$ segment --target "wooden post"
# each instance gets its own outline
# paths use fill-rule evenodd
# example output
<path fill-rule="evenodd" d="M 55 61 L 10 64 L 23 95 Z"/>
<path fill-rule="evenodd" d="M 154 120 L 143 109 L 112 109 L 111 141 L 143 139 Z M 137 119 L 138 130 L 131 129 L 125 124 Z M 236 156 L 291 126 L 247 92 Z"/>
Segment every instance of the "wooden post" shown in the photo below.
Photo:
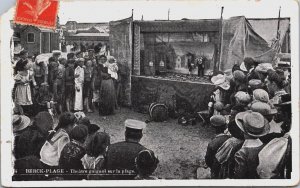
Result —
<path fill-rule="evenodd" d="M 224 7 L 222 7 L 221 10 L 221 16 L 219 26 L 219 51 L 218 55 L 219 53 L 218 64 L 217 70 L 220 70 L 220 66 L 222 58 L 222 47 L 223 33 L 222 28 L 223 30 L 222 25 L 223 27 L 222 21 L 223 23 L 223 16 L 222 18 L 223 12 Z"/>
<path fill-rule="evenodd" d="M 219 69 L 221 61 L 222 45 L 222 22 L 223 18 L 222 16 L 224 7 L 221 7 L 221 15 L 219 25 L 219 39 L 216 51 L 217 51 L 214 63 L 214 69 L 213 74 L 216 75 L 216 74 Z"/>

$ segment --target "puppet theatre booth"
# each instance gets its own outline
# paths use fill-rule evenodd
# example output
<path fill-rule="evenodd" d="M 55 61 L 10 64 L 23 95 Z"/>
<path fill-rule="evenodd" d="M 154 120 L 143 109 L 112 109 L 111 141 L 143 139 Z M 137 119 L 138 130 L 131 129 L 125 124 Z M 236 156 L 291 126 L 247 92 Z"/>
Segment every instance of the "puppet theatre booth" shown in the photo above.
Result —
<path fill-rule="evenodd" d="M 133 21 L 132 17 L 123 20 L 115 21 L 109 23 L 110 31 L 110 52 L 119 62 L 121 76 L 122 88 L 120 92 L 120 97 L 122 105 L 128 105 L 141 112 L 146 112 L 150 104 L 154 102 L 164 103 L 170 108 L 176 109 L 177 111 L 196 112 L 206 110 L 210 95 L 215 87 L 210 81 L 213 72 L 217 70 L 223 71 L 231 68 L 235 64 L 241 64 L 245 57 L 251 57 L 260 62 L 273 62 L 276 55 L 285 46 L 285 52 L 290 44 L 285 44 L 289 27 L 289 19 L 280 19 L 280 24 L 277 19 L 247 20 L 245 17 L 241 16 L 223 20 L 215 19 L 189 20 Z M 266 33 L 263 27 L 267 25 L 269 33 Z M 280 36 L 276 35 L 279 27 Z"/>

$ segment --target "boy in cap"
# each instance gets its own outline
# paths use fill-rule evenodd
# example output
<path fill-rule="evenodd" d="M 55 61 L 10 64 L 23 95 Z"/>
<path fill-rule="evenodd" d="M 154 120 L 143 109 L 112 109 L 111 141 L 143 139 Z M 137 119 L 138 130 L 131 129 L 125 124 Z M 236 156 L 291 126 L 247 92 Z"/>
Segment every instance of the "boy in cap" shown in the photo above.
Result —
<path fill-rule="evenodd" d="M 227 127 L 226 123 L 226 119 L 224 116 L 220 115 L 215 115 L 210 118 L 210 122 L 214 129 L 215 129 L 216 135 L 210 142 L 208 145 L 205 157 L 205 161 L 208 167 L 210 167 L 211 171 L 211 178 L 214 179 L 218 178 L 219 173 L 220 169 L 220 165 L 216 160 L 215 155 L 220 147 L 226 140 L 230 138 L 230 136 L 226 134 L 224 134 L 224 132 Z"/>
<path fill-rule="evenodd" d="M 245 141 L 240 150 L 236 152 L 235 157 L 234 155 L 235 160 L 234 177 L 236 179 L 255 179 L 259 178 L 256 170 L 259 162 L 258 154 L 264 146 L 264 145 L 259 138 L 269 133 L 270 127 L 268 121 L 260 113 L 249 110 L 250 111 L 241 112 L 236 115 L 235 120 L 237 125 L 244 134 Z"/>
<path fill-rule="evenodd" d="M 147 149 L 139 143 L 143 135 L 142 130 L 146 127 L 146 123 L 136 120 L 130 119 L 125 120 L 125 141 L 120 142 L 110 145 L 106 153 L 105 162 L 104 168 L 108 170 L 115 170 L 117 169 L 125 173 L 121 175 L 114 174 L 107 176 L 108 179 L 127 180 L 133 179 L 137 174 L 135 167 L 135 159 L 140 151 Z"/>

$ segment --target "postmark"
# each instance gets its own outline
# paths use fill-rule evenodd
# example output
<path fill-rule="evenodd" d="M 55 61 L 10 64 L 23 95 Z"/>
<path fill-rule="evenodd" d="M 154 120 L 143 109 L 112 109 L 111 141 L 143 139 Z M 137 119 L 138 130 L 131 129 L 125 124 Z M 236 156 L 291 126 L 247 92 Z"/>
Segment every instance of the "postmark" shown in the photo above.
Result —
<path fill-rule="evenodd" d="M 56 27 L 57 14 L 59 5 L 59 1 L 57 0 L 17 0 L 16 10 L 14 20 L 15 23 L 22 24 L 31 25 L 35 26 L 48 28 L 53 29 Z"/>

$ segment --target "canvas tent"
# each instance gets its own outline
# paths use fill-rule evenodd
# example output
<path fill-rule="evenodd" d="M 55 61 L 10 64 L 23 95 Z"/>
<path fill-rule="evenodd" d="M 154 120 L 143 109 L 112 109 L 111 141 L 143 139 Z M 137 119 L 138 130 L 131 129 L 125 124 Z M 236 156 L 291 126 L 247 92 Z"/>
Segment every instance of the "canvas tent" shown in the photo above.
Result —
<path fill-rule="evenodd" d="M 230 69 L 235 64 L 241 64 L 241 63 L 245 57 L 252 57 L 259 62 L 274 62 L 275 55 L 279 50 L 289 26 L 289 20 L 283 20 L 280 24 L 279 30 L 280 34 L 279 40 L 276 39 L 277 33 L 277 19 L 273 19 L 276 21 L 259 20 L 255 20 L 251 21 L 253 25 L 243 16 L 233 17 L 227 20 L 223 20 L 222 35 L 222 42 L 220 62 L 219 69 L 222 70 Z"/>

